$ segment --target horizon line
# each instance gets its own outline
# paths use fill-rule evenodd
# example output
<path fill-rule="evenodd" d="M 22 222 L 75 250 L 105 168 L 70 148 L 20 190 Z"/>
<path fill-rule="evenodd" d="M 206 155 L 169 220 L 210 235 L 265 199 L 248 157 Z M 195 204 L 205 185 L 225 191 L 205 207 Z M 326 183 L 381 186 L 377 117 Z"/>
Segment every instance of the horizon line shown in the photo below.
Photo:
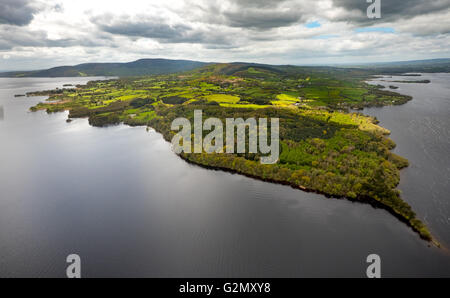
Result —
<path fill-rule="evenodd" d="M 208 62 L 197 60 L 186 59 L 166 58 L 140 58 L 132 61 L 124 62 L 89 62 L 81 63 L 70 65 L 66 65 L 52 66 L 47 68 L 33 69 L 23 70 L 25 69 L 17 70 L 0 70 L 0 73 L 29 72 L 36 71 L 40 71 L 64 67 L 75 67 L 80 65 L 93 64 L 126 64 L 135 62 L 143 60 L 156 60 L 179 61 L 186 61 L 203 63 L 208 64 L 228 64 L 239 63 L 258 64 L 262 65 L 283 66 L 311 67 L 315 66 L 322 67 L 336 67 L 340 65 L 353 66 L 367 66 L 381 64 L 403 63 L 414 62 L 427 61 L 446 60 L 450 60 L 450 57 L 443 57 L 441 58 L 413 59 L 414 60 L 392 60 L 380 62 L 366 62 L 358 63 L 354 62 L 328 63 L 294 64 L 272 64 L 256 62 L 243 61 L 221 62 Z"/>

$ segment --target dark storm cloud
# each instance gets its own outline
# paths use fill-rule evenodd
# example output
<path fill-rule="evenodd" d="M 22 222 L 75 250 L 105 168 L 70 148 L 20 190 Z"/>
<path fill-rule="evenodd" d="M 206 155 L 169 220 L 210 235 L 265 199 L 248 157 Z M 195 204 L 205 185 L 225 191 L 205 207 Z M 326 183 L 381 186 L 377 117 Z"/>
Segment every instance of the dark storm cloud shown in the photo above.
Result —
<path fill-rule="evenodd" d="M 34 1 L 26 0 L 0 0 L 0 24 L 8 24 L 12 25 L 23 26 L 29 24 L 33 18 L 35 13 L 38 11 L 37 8 L 32 5 Z"/>
<path fill-rule="evenodd" d="M 163 18 L 142 16 L 136 17 L 123 16 L 116 18 L 109 15 L 104 15 L 91 18 L 91 22 L 97 25 L 100 30 L 108 33 L 132 37 L 140 37 L 154 39 L 162 43 L 187 43 L 210 44 L 224 44 L 228 43 L 226 36 L 220 32 L 211 32 L 206 26 L 201 29 L 195 29 L 189 25 L 179 24 L 167 24 Z"/>
<path fill-rule="evenodd" d="M 302 19 L 302 10 L 299 1 L 285 0 L 237 0 L 221 1 L 214 0 L 206 2 L 202 8 L 206 20 L 216 23 L 221 23 L 233 27 L 258 30 L 268 30 L 273 28 L 286 27 L 298 22 Z"/>
<path fill-rule="evenodd" d="M 259 9 L 253 10 L 246 10 L 230 12 L 223 12 L 227 24 L 232 27 L 249 28 L 254 29 L 265 30 L 274 28 L 285 27 L 289 26 L 299 21 L 300 19 L 298 12 L 292 11 L 279 12 Z"/>
<path fill-rule="evenodd" d="M 1 28 L 0 43 L 3 49 L 11 49 L 16 46 L 35 47 L 39 47 L 46 46 L 46 42 L 47 36 L 46 32 L 42 31 L 29 31 L 23 28 L 15 26 L 9 25 L 2 25 Z"/>
<path fill-rule="evenodd" d="M 439 12 L 450 9 L 450 0 L 381 0 L 381 8 L 382 20 L 391 22 L 402 19 L 407 19 L 418 16 L 422 16 L 427 14 Z M 369 5 L 371 5 L 364 0 L 333 0 L 334 7 L 338 7 L 346 9 L 348 11 L 361 12 L 352 16 L 340 20 L 359 23 L 364 23 L 375 22 L 378 20 L 371 20 L 366 17 L 366 12 Z"/>
<path fill-rule="evenodd" d="M 31 31 L 27 29 L 29 28 L 3 24 L 5 25 L 0 25 L 1 34 L 0 35 L 0 50 L 10 50 L 17 47 L 46 47 L 50 48 L 55 47 L 71 47 L 75 46 L 90 47 L 107 46 L 113 48 L 117 46 L 111 38 L 100 33 L 90 33 L 86 35 L 82 35 L 75 37 L 56 39 L 49 39 L 46 31 L 42 30 L 35 30 Z"/>
<path fill-rule="evenodd" d="M 94 20 L 94 23 L 96 23 L 100 29 L 108 33 L 129 36 L 138 37 L 142 37 L 158 39 L 179 41 L 183 39 L 191 28 L 185 25 L 170 25 L 158 22 L 148 21 L 122 21 L 107 23 L 103 23 L 97 20 Z"/>

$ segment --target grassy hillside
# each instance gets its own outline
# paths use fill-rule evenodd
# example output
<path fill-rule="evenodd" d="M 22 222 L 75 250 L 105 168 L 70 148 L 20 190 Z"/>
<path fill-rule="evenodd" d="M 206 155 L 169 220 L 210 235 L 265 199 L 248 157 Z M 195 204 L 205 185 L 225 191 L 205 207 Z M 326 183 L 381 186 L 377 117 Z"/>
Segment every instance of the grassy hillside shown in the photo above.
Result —
<path fill-rule="evenodd" d="M 118 77 L 166 74 L 191 70 L 206 65 L 206 63 L 186 60 L 149 59 L 142 59 L 128 63 L 90 63 L 73 66 L 65 66 L 57 67 L 45 70 L 41 70 L 24 72 L 16 72 L 0 73 L 0 77 L 69 77 L 92 76 L 120 76 Z"/>

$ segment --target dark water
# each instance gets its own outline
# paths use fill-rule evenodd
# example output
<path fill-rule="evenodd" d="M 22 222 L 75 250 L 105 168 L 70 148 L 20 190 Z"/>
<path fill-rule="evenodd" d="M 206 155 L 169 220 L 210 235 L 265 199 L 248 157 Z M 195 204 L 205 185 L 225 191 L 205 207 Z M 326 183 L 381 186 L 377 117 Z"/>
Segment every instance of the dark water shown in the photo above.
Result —
<path fill-rule="evenodd" d="M 206 170 L 186 163 L 177 157 L 159 134 L 140 128 L 121 126 L 106 128 L 92 128 L 84 118 L 66 124 L 67 113 L 48 115 L 44 112 L 30 113 L 27 109 L 44 98 L 13 98 L 14 94 L 35 90 L 59 87 L 66 83 L 77 83 L 85 79 L 0 79 L 0 103 L 5 113 L 0 128 L 0 277 L 65 276 L 67 255 L 75 253 L 81 256 L 83 277 L 116 277 L 120 276 L 155 277 L 365 277 L 367 255 L 374 253 L 381 255 L 383 276 L 450 276 L 450 257 L 444 250 L 430 247 L 405 225 L 383 210 L 375 209 L 367 205 L 332 199 L 279 185 L 271 184 L 228 173 Z M 447 205 L 448 193 L 431 200 L 429 195 L 417 196 L 413 205 L 432 225 L 433 231 L 442 238 L 448 237 L 448 226 L 443 227 L 441 220 L 449 215 Z M 443 171 L 449 156 L 438 156 L 443 161 L 438 171 Z M 435 175 L 435 169 L 427 167 L 423 177 Z M 405 193 L 409 186 L 407 181 L 401 185 Z M 429 220 L 440 215 L 435 223 Z M 439 154 L 448 153 L 443 148 Z M 403 118 L 395 117 L 400 123 Z"/>
<path fill-rule="evenodd" d="M 439 240 L 443 244 L 450 248 L 450 74 L 425 74 L 421 77 L 400 77 L 396 76 L 381 79 L 387 81 L 412 80 L 431 80 L 430 84 L 392 83 L 380 81 L 375 82 L 388 87 L 392 85 L 399 87 L 395 92 L 413 96 L 413 100 L 401 106 L 365 109 L 364 113 L 376 116 L 381 122 L 382 126 L 392 131 L 391 137 L 398 145 L 394 152 L 409 159 L 411 166 L 402 171 L 400 189 L 403 193 L 404 199 L 409 202 Z"/>

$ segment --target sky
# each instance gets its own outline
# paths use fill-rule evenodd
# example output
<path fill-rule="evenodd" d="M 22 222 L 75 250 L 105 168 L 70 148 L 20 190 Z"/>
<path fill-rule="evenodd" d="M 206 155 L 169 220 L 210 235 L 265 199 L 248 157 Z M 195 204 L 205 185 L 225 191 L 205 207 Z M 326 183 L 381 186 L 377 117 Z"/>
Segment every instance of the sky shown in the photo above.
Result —
<path fill-rule="evenodd" d="M 450 0 L 381 0 L 381 19 L 369 19 L 366 12 L 371 0 L 166 0 L 162 1 L 146 0 L 0 0 L 0 71 L 43 69 L 56 66 L 93 62 L 128 62 L 143 58 L 185 59 L 209 62 L 250 62 L 299 65 L 382 62 L 440 58 L 450 58 Z"/>

